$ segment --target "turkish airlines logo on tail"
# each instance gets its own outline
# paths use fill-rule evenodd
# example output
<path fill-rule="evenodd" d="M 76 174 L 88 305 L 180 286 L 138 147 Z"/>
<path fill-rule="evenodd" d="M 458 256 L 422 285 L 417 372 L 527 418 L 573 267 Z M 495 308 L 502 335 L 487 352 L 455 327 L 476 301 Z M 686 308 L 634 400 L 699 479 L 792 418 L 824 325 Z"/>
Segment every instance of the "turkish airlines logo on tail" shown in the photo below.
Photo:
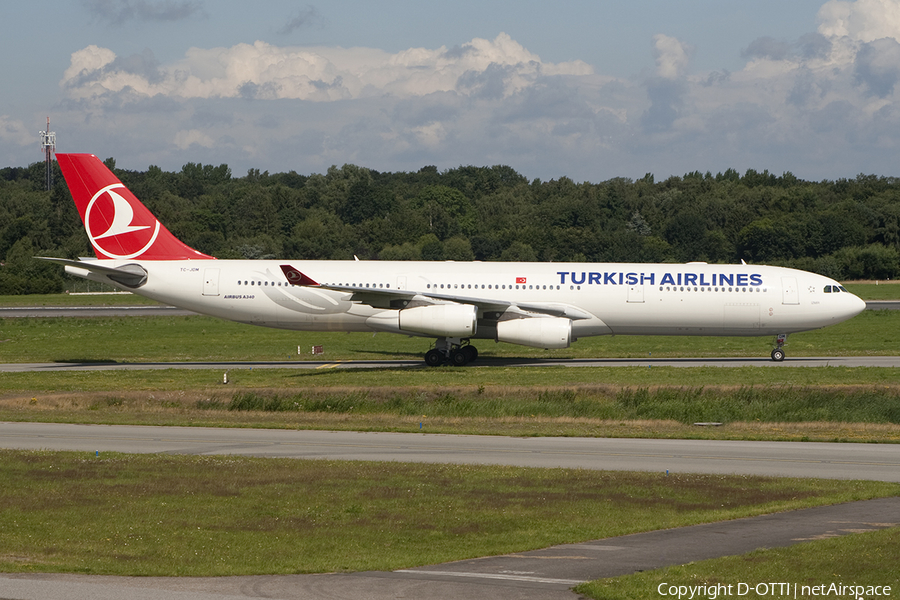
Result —
<path fill-rule="evenodd" d="M 134 197 L 122 183 L 114 183 L 100 190 L 93 196 L 86 209 L 84 220 L 86 231 L 95 249 L 111 259 L 131 259 L 139 256 L 148 250 L 156 240 L 160 229 L 160 223 Z M 113 191 L 119 188 L 123 189 L 123 193 Z M 139 209 L 136 216 L 135 207 Z"/>
<path fill-rule="evenodd" d="M 295 270 L 291 270 L 285 272 L 287 278 L 289 282 L 293 285 L 300 285 L 303 278 L 301 273 Z"/>

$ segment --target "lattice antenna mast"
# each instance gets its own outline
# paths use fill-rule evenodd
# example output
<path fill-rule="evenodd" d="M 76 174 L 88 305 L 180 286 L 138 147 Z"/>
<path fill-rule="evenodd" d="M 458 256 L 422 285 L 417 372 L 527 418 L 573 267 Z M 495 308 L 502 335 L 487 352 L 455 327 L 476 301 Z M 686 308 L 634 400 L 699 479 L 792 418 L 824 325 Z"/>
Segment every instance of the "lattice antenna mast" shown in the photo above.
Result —
<path fill-rule="evenodd" d="M 48 191 L 52 190 L 52 155 L 55 151 L 56 145 L 56 133 L 50 131 L 50 119 L 48 115 L 47 120 L 47 127 L 46 132 L 43 131 L 39 132 L 41 137 L 41 151 L 45 153 L 46 175 L 46 182 Z"/>

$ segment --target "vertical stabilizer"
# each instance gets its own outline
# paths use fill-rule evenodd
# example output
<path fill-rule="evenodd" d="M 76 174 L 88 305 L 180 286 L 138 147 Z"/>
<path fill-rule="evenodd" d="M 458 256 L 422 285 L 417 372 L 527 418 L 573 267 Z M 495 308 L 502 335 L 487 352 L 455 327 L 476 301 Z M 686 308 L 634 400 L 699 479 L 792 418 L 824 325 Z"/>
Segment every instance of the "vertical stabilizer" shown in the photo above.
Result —
<path fill-rule="evenodd" d="M 210 259 L 214 258 L 191 248 L 172 235 L 96 156 L 89 154 L 57 154 L 56 157 L 80 215 L 93 248 L 98 259 L 126 259 L 165 260 Z"/>

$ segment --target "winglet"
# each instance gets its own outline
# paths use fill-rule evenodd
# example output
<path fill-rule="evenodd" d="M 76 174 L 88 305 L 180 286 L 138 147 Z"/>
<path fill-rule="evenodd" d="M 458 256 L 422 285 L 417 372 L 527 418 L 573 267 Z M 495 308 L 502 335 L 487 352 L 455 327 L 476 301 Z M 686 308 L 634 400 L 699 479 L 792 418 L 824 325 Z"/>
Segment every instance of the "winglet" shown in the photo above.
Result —
<path fill-rule="evenodd" d="M 281 265 L 281 268 L 287 279 L 291 285 L 308 286 L 319 286 L 320 284 L 290 265 Z"/>

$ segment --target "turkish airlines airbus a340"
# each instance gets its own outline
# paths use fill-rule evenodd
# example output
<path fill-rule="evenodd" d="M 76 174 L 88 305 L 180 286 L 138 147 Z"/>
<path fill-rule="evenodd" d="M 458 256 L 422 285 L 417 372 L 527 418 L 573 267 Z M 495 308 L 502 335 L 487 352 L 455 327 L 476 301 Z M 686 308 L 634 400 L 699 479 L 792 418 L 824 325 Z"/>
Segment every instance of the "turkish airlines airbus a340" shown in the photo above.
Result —
<path fill-rule="evenodd" d="M 776 336 L 772 360 L 783 360 L 785 335 L 842 322 L 860 313 L 866 304 L 830 278 L 798 270 L 761 265 L 683 264 L 253 260 L 218 260 L 189 247 L 173 236 L 95 155 L 58 153 L 57 158 L 98 259 L 47 259 L 64 265 L 67 272 L 195 312 L 250 324 L 296 330 L 385 332 L 435 338 L 435 347 L 424 355 L 427 365 L 463 365 L 478 357 L 471 340 L 484 339 L 542 348 L 565 348 L 582 336 L 618 335 Z"/>

